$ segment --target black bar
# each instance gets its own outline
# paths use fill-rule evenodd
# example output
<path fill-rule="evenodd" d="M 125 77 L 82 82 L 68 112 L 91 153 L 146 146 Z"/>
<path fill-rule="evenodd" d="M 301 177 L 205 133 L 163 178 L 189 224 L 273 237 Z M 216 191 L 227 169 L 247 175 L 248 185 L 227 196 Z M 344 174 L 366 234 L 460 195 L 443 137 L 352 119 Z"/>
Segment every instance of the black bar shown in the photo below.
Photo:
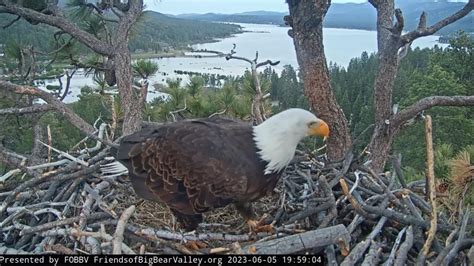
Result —
<path fill-rule="evenodd" d="M 309 265 L 326 265 L 326 258 L 322 255 L 51 255 L 0 255 L 0 265 L 4 266 L 11 265 L 75 265 L 79 264 L 96 265 L 157 265 L 161 264 L 172 265 L 240 265 L 249 264 L 272 265 L 294 265 L 298 264 Z"/>

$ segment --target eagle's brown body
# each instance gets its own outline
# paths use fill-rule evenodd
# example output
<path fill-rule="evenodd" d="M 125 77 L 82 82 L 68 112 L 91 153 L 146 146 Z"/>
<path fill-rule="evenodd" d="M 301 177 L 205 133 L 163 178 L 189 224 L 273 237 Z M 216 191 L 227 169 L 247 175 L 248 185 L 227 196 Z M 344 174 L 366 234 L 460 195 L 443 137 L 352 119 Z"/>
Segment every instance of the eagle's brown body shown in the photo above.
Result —
<path fill-rule="evenodd" d="M 253 137 L 252 126 L 246 123 L 220 118 L 211 118 L 176 122 L 153 128 L 148 128 L 123 138 L 115 156 L 122 163 L 129 169 L 129 175 L 134 189 L 137 194 L 145 199 L 162 202 L 168 205 L 180 222 L 189 230 L 193 230 L 202 219 L 202 213 L 207 211 L 234 203 L 247 219 L 251 216 L 250 202 L 257 200 L 275 187 L 281 173 L 264 174 L 266 163 L 260 159 Z"/>

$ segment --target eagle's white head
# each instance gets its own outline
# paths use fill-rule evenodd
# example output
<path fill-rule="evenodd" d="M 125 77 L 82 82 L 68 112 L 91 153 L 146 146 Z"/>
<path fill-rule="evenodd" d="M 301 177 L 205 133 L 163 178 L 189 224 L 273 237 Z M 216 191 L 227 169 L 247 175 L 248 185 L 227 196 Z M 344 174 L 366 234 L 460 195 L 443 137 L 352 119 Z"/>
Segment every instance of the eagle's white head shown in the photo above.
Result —
<path fill-rule="evenodd" d="M 327 137 L 329 134 L 329 128 L 326 122 L 318 118 L 312 113 L 304 109 L 292 108 L 274 115 L 259 125 L 253 127 L 254 140 L 259 151 L 259 156 L 268 163 L 264 173 L 267 174 L 280 171 L 288 165 L 293 158 L 298 143 L 306 136 L 318 136 Z"/>

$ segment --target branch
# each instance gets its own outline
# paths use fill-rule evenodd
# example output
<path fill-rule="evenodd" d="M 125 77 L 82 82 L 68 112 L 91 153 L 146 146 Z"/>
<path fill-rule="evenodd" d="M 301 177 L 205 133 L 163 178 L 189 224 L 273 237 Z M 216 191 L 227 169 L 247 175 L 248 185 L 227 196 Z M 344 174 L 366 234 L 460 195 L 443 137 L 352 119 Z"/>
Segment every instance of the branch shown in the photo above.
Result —
<path fill-rule="evenodd" d="M 132 215 L 135 210 L 135 205 L 132 205 L 124 211 L 118 221 L 115 233 L 113 237 L 112 243 L 113 245 L 113 254 L 122 254 L 122 243 L 124 238 L 123 236 L 123 232 L 124 234 L 126 224 L 128 220 Z"/>
<path fill-rule="evenodd" d="M 119 45 L 128 44 L 128 33 L 133 24 L 134 24 L 142 12 L 143 10 L 143 0 L 136 0 L 134 1 L 129 1 L 128 4 L 130 6 L 123 6 L 122 8 L 118 8 L 122 10 L 127 9 L 123 16 L 121 17 L 117 27 L 116 38 L 115 44 Z"/>
<path fill-rule="evenodd" d="M 4 115 L 15 114 L 15 115 L 26 114 L 44 112 L 54 109 L 53 106 L 46 104 L 40 104 L 42 105 L 37 104 L 39 105 L 34 105 L 26 107 L 16 108 L 10 108 L 0 109 L 0 115 Z"/>
<path fill-rule="evenodd" d="M 359 260 L 363 255 L 371 243 L 374 238 L 380 233 L 383 227 L 387 220 L 387 218 L 386 217 L 382 217 L 372 231 L 366 238 L 364 241 L 360 242 L 352 249 L 350 253 L 344 260 L 340 265 L 342 266 L 345 265 L 353 265 L 353 263 Z"/>
<path fill-rule="evenodd" d="M 331 244 L 337 244 L 341 242 L 348 244 L 350 241 L 351 237 L 345 226 L 341 224 L 334 226 L 306 232 L 272 240 L 254 243 L 247 246 L 242 247 L 243 254 L 285 254 L 300 253 L 306 250 L 309 250 L 320 247 L 325 247 Z"/>
<path fill-rule="evenodd" d="M 34 87 L 17 85 L 12 83 L 0 80 L 0 89 L 5 91 L 18 94 L 22 94 L 35 96 L 41 98 L 62 114 L 66 119 L 83 132 L 89 135 L 94 133 L 95 129 L 89 124 L 76 114 L 63 103 L 47 92 Z"/>
<path fill-rule="evenodd" d="M 107 218 L 111 219 L 110 218 L 110 214 L 103 212 L 97 212 L 85 217 L 78 216 L 59 220 L 54 221 L 43 224 L 33 227 L 29 227 L 25 228 L 20 231 L 20 236 L 37 233 L 45 231 L 59 226 L 66 225 L 79 222 L 80 219 L 84 218 L 88 221 L 97 220 Z"/>
<path fill-rule="evenodd" d="M 425 259 L 428 255 L 428 254 L 436 233 L 437 223 L 437 212 L 435 196 L 436 192 L 436 188 L 434 172 L 434 161 L 432 127 L 432 121 L 431 116 L 427 115 L 425 119 L 425 132 L 427 155 L 427 161 L 426 163 L 427 167 L 426 174 L 426 191 L 427 197 L 430 201 L 432 210 L 430 216 L 430 227 L 428 231 L 428 235 L 426 240 L 420 253 Z"/>
<path fill-rule="evenodd" d="M 38 176 L 38 174 L 32 170 L 28 169 L 25 164 L 26 160 L 26 157 L 17 154 L 13 152 L 8 150 L 1 145 L 0 146 L 0 161 L 14 169 L 19 169 L 33 177 Z"/>
<path fill-rule="evenodd" d="M 268 65 L 268 64 L 272 66 L 275 66 L 279 64 L 281 62 L 279 61 L 275 61 L 275 62 L 270 60 L 266 60 L 266 61 L 259 63 L 256 65 L 256 68 L 258 68 L 262 66 Z"/>
<path fill-rule="evenodd" d="M 394 31 L 391 31 L 399 37 L 403 29 L 405 24 L 402 12 L 399 8 L 395 9 L 395 13 L 396 21 L 397 21 L 392 30 Z"/>
<path fill-rule="evenodd" d="M 470 106 L 474 105 L 474 96 L 430 96 L 422 99 L 398 113 L 393 116 L 390 122 L 394 128 L 398 128 L 405 122 L 414 117 L 419 113 L 424 110 L 428 109 L 435 106 Z"/>
<path fill-rule="evenodd" d="M 170 111 L 169 114 L 171 114 L 173 118 L 174 123 L 175 122 L 177 121 L 175 115 L 175 114 L 179 114 L 181 112 L 186 110 L 187 108 L 186 98 L 185 100 L 184 98 L 184 107 L 181 109 L 176 110 L 174 111 Z"/>
<path fill-rule="evenodd" d="M 105 42 L 98 39 L 93 35 L 81 29 L 61 15 L 57 16 L 47 15 L 33 10 L 28 8 L 21 7 L 17 5 L 13 4 L 8 1 L 3 1 L 0 7 L 0 13 L 8 13 L 17 15 L 22 17 L 26 19 L 50 25 L 60 29 L 68 33 L 77 39 L 91 49 L 96 52 L 103 55 L 111 55 L 113 51 L 112 47 Z"/>
<path fill-rule="evenodd" d="M 464 17 L 472 11 L 474 7 L 474 0 L 469 0 L 469 2 L 460 10 L 454 14 L 446 18 L 427 28 L 423 29 L 423 27 L 418 27 L 418 29 L 407 33 L 401 36 L 401 46 L 407 43 L 411 43 L 414 40 L 420 37 L 428 36 L 433 34 L 442 28 Z M 423 20 L 425 16 L 422 14 L 419 25 L 423 26 Z"/>
<path fill-rule="evenodd" d="M 78 69 L 74 69 L 71 73 L 70 75 L 68 71 L 67 70 L 65 74 L 66 76 L 66 86 L 67 87 L 63 88 L 61 79 L 59 77 L 60 85 L 61 83 L 61 88 L 65 90 L 64 91 L 62 95 L 59 100 L 62 101 L 63 101 L 68 94 L 69 92 L 71 81 L 72 78 L 77 70 Z"/>

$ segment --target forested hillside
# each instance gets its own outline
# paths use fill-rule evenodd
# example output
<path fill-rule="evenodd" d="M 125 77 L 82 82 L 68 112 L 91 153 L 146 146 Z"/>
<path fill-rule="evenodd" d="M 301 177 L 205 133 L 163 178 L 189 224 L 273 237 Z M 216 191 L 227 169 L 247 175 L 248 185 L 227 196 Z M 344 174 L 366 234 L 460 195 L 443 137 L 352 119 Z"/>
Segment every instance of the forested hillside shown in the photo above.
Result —
<path fill-rule="evenodd" d="M 180 48 L 192 43 L 208 42 L 218 38 L 223 38 L 241 32 L 240 26 L 231 24 L 216 23 L 175 18 L 151 11 L 146 11 L 142 15 L 132 30 L 132 37 L 130 43 L 130 49 L 132 52 L 138 50 L 145 50 L 159 51 L 168 48 Z M 52 36 L 55 31 L 52 27 L 44 24 L 32 25 L 22 19 L 9 27 L 0 29 L 0 44 L 5 44 L 9 41 L 15 41 L 26 44 L 33 44 L 40 50 L 49 50 L 53 42 L 48 36 Z M 16 16 L 5 14 L 0 14 L 0 20 L 4 25 L 13 20 Z M 87 25 L 82 26 L 87 28 Z"/>
<path fill-rule="evenodd" d="M 355 3 L 344 3 L 346 4 L 333 3 L 330 8 L 324 21 L 324 26 L 330 28 L 343 28 L 372 30 L 376 30 L 376 12 L 372 6 L 368 3 L 357 4 Z M 458 3 L 442 1 L 435 2 L 431 1 L 401 1 L 396 1 L 397 7 L 401 8 L 405 17 L 405 26 L 406 30 L 412 30 L 416 28 L 420 16 L 423 11 L 427 13 L 427 23 L 430 25 L 454 12 L 463 6 L 463 3 Z M 206 21 L 218 21 L 248 23 L 255 23 L 284 25 L 284 16 L 288 14 L 284 12 L 273 12 L 257 11 L 255 12 L 249 12 L 233 14 L 220 14 L 216 13 L 200 14 L 186 14 L 180 15 L 177 17 L 189 18 Z M 443 28 L 439 33 L 444 34 L 448 34 L 453 33 L 460 29 L 469 32 L 474 32 L 474 15 L 471 14 L 458 21 Z"/>

